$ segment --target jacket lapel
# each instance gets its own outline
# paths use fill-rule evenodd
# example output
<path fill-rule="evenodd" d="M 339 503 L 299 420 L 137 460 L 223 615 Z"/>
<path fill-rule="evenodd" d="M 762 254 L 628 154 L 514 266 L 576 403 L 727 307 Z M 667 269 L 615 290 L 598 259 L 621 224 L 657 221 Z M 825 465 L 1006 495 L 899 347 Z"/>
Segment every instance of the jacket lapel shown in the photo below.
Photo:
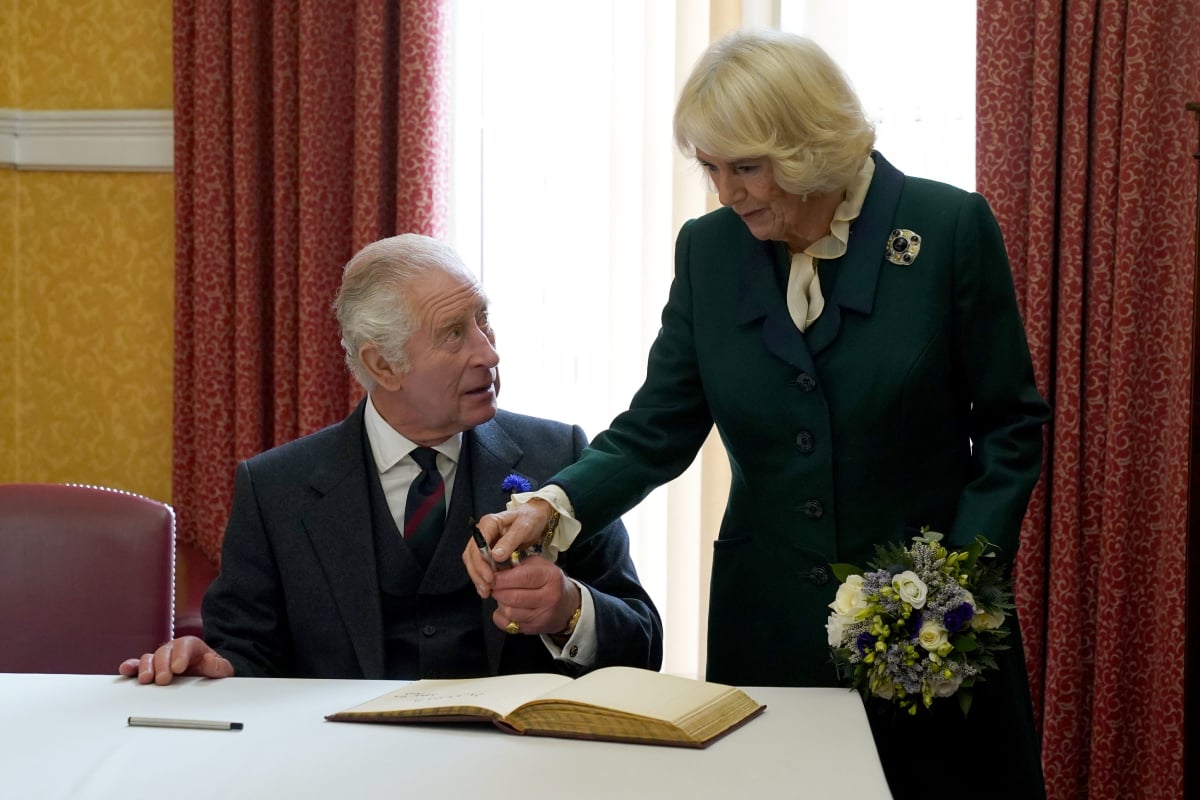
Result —
<path fill-rule="evenodd" d="M 303 524 L 328 579 L 342 621 L 348 631 L 364 676 L 368 678 L 382 678 L 384 666 L 382 614 L 368 493 L 363 415 L 365 404 L 361 402 L 354 412 L 340 424 L 335 447 L 326 459 L 322 459 L 310 477 L 310 484 L 321 496 L 305 516 Z"/>
<path fill-rule="evenodd" d="M 739 270 L 740 282 L 739 322 L 744 325 L 761 320 L 764 345 L 770 353 L 803 372 L 815 374 L 814 358 L 835 340 L 840 330 L 843 309 L 867 316 L 872 312 L 876 287 L 884 255 L 883 251 L 903 186 L 904 176 L 878 153 L 872 153 L 876 163 L 874 176 L 859 216 L 851 226 L 847 253 L 831 265 L 838 271 L 836 286 L 819 320 L 804 335 L 797 329 L 789 314 L 777 270 L 787 270 L 789 261 L 786 246 L 780 242 L 765 243 L 748 257 Z"/>
<path fill-rule="evenodd" d="M 466 432 L 463 451 L 469 451 L 470 467 L 469 476 L 463 476 L 470 488 L 472 505 L 476 516 L 504 508 L 509 498 L 501 486 L 503 480 L 515 467 L 523 455 L 523 450 L 494 419 Z M 484 636 L 488 662 L 492 674 L 498 674 L 501 656 L 508 635 L 493 623 L 492 615 L 496 607 L 495 601 L 489 598 L 482 606 Z M 470 533 L 464 524 L 463 538 L 456 551 L 456 556 L 460 555 Z M 538 488 L 537 482 L 529 477 L 532 489 Z M 455 494 L 459 494 L 457 482 Z"/>
<path fill-rule="evenodd" d="M 871 313 L 888 235 L 891 230 L 896 208 L 905 177 L 878 153 L 873 153 L 875 172 L 858 218 L 851 224 L 847 252 L 830 265 L 839 271 L 833 294 L 820 318 L 805 334 L 808 349 L 815 357 L 835 340 L 839 332 L 843 308 L 865 316 Z"/>
<path fill-rule="evenodd" d="M 787 309 L 785 297 L 777 276 L 777 269 L 787 269 L 789 262 L 786 246 L 780 242 L 770 242 L 755 250 L 739 268 L 740 293 L 739 324 L 748 325 L 763 319 L 762 335 L 764 344 L 769 352 L 801 371 L 810 374 L 815 373 L 815 366 L 804 336 L 796 327 Z"/>

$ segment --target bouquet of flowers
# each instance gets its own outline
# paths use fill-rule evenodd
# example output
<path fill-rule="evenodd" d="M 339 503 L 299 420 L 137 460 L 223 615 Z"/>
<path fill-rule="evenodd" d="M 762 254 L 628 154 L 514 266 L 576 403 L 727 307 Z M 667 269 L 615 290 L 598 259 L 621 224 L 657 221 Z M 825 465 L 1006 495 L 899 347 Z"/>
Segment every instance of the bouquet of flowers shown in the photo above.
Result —
<path fill-rule="evenodd" d="M 827 624 L 828 640 L 841 676 L 862 693 L 893 702 L 910 715 L 931 707 L 935 699 L 956 696 L 963 713 L 969 712 L 972 687 L 997 665 L 993 654 L 1006 648 L 1003 621 L 1013 607 L 1011 589 L 995 559 L 995 547 L 980 535 L 966 550 L 949 552 L 940 542 L 942 534 L 924 528 L 909 547 L 894 544 L 879 547 L 869 572 L 848 564 L 831 565 L 840 582 Z"/>

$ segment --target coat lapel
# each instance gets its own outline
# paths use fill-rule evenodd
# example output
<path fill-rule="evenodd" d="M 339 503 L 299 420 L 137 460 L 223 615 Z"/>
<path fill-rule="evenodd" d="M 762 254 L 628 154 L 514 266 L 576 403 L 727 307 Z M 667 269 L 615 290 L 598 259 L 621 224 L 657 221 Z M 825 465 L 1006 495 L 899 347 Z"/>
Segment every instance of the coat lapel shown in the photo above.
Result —
<path fill-rule="evenodd" d="M 365 459 L 363 418 L 364 404 L 360 403 L 354 412 L 341 423 L 336 445 L 327 458 L 321 461 L 310 477 L 310 484 L 321 496 L 305 516 L 303 524 L 325 572 L 341 618 L 348 631 L 364 676 L 368 678 L 383 678 L 384 662 L 382 615 L 369 500 Z"/>
<path fill-rule="evenodd" d="M 876 288 L 884 255 L 884 251 L 905 177 L 879 154 L 874 152 L 875 172 L 858 218 L 851 224 L 847 252 L 839 259 L 829 264 L 839 272 L 833 294 L 817 323 L 810 327 L 805 336 L 808 349 L 815 357 L 835 340 L 840 330 L 843 308 L 866 316 L 872 312 Z"/>
<path fill-rule="evenodd" d="M 803 372 L 815 374 L 814 358 L 831 344 L 839 333 L 844 309 L 864 315 L 872 313 L 876 287 L 884 256 L 883 252 L 905 177 L 878 153 L 874 153 L 875 173 L 859 216 L 851 226 L 847 253 L 831 265 L 839 271 L 832 297 L 828 301 L 820 319 L 802 335 L 789 315 L 777 270 L 786 270 L 788 265 L 786 246 L 780 242 L 765 243 L 748 257 L 740 269 L 740 295 L 739 322 L 744 325 L 762 320 L 763 343 L 770 353 Z"/>
<path fill-rule="evenodd" d="M 509 499 L 501 484 L 505 477 L 514 470 L 523 455 L 523 450 L 496 421 L 492 420 L 466 433 L 464 450 L 469 451 L 470 465 L 469 478 L 464 476 L 468 483 L 475 515 L 503 509 Z M 501 654 L 508 635 L 493 623 L 492 614 L 496 607 L 495 601 L 489 598 L 482 606 L 484 635 L 488 661 L 492 674 L 498 674 Z M 464 529 L 463 539 L 456 552 L 460 555 L 470 530 Z M 537 482 L 530 477 L 531 488 L 538 488 Z M 456 484 L 455 495 L 459 491 Z"/>
<path fill-rule="evenodd" d="M 740 292 L 739 323 L 743 325 L 752 324 L 761 319 L 763 342 L 769 352 L 803 372 L 811 374 L 815 372 L 813 360 L 803 334 L 798 330 L 787 309 L 785 297 L 777 276 L 777 269 L 786 269 L 788 264 L 787 246 L 780 242 L 770 242 L 755 250 L 739 268 Z"/>

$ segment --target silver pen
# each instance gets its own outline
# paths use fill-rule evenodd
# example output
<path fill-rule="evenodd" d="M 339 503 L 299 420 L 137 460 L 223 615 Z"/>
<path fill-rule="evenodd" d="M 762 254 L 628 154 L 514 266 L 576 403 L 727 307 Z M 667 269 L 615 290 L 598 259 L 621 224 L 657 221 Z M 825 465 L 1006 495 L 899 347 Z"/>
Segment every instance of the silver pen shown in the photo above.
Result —
<path fill-rule="evenodd" d="M 509 560 L 498 563 L 493 559 L 489 545 L 477 526 L 475 521 L 472 517 L 469 521 L 474 541 L 479 550 L 494 571 L 498 571 L 518 566 L 522 559 L 520 551 L 514 551 L 510 556 Z"/>
<path fill-rule="evenodd" d="M 159 727 L 216 730 L 242 730 L 244 725 L 240 722 L 168 718 L 143 717 L 129 716 L 127 722 L 128 726 L 141 727 Z"/>

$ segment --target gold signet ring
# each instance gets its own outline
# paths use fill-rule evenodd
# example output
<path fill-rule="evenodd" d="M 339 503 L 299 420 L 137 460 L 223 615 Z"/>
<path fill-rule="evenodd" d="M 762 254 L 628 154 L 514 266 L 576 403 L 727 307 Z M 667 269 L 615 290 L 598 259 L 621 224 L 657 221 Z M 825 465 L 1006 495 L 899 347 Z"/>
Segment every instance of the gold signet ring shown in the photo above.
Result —
<path fill-rule="evenodd" d="M 518 634 L 521 629 L 520 623 L 516 621 L 510 621 L 505 629 L 508 634 Z"/>

